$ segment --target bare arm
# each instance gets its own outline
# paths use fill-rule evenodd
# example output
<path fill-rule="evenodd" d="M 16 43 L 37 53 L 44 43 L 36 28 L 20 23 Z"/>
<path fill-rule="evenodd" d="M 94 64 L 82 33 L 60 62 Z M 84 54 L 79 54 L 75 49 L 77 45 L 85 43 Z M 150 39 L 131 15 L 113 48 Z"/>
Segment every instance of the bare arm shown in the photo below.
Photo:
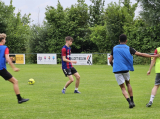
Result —
<path fill-rule="evenodd" d="M 9 59 L 9 54 L 5 54 L 5 57 L 7 61 L 13 70 L 17 72 L 18 70 L 19 72 L 19 69 L 15 67 L 10 58 Z"/>
<path fill-rule="evenodd" d="M 145 53 L 141 53 L 136 51 L 135 55 L 145 57 L 159 57 L 160 55 L 150 55 Z"/>
<path fill-rule="evenodd" d="M 110 55 L 109 63 L 110 63 L 113 68 L 113 57 L 114 56 Z"/>
<path fill-rule="evenodd" d="M 66 59 L 66 56 L 62 56 L 63 60 L 63 61 L 73 63 L 77 63 L 77 61 L 74 61 Z"/>
<path fill-rule="evenodd" d="M 147 75 L 150 75 L 152 67 L 154 66 L 156 60 L 155 56 L 151 62 L 149 70 L 147 73 Z"/>

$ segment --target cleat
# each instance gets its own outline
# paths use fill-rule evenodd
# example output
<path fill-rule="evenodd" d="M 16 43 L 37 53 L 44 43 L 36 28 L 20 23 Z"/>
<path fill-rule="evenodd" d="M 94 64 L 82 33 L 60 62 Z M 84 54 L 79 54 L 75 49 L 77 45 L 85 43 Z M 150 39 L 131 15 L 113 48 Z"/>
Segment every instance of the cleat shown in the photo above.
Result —
<path fill-rule="evenodd" d="M 64 88 L 63 90 L 62 88 L 62 92 L 64 95 L 66 90 Z"/>
<path fill-rule="evenodd" d="M 82 93 L 77 90 L 75 90 L 74 93 Z"/>
<path fill-rule="evenodd" d="M 146 103 L 146 107 L 151 107 L 152 103 L 151 100 L 147 105 Z"/>
<path fill-rule="evenodd" d="M 135 106 L 134 102 L 133 101 L 132 104 L 134 108 Z"/>
<path fill-rule="evenodd" d="M 26 102 L 30 99 L 23 99 L 23 98 L 17 102 L 20 104 L 24 102 Z"/>
<path fill-rule="evenodd" d="M 132 102 L 129 104 L 129 108 L 133 108 L 134 106 Z"/>

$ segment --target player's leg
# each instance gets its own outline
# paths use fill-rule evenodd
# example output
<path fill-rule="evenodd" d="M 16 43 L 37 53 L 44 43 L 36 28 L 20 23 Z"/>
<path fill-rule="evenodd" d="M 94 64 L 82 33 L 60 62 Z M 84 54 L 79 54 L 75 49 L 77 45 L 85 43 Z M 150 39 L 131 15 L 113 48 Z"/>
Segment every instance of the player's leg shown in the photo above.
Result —
<path fill-rule="evenodd" d="M 146 107 L 151 107 L 151 106 L 153 103 L 154 98 L 156 94 L 160 84 L 160 73 L 157 73 L 156 76 L 155 81 L 155 85 L 152 90 L 151 93 L 150 100 L 148 104 L 146 104 Z"/>
<path fill-rule="evenodd" d="M 122 93 L 126 99 L 129 98 L 128 94 L 125 87 L 124 82 L 123 84 L 119 85 L 121 89 Z"/>
<path fill-rule="evenodd" d="M 119 85 L 122 91 L 122 93 L 128 102 L 129 104 L 129 108 L 133 108 L 133 105 L 129 97 L 125 87 L 124 83 L 120 85 Z"/>
<path fill-rule="evenodd" d="M 72 74 L 76 77 L 75 88 L 74 93 L 80 93 L 78 90 L 78 89 L 80 82 L 80 76 L 76 69 L 73 67 L 71 69 Z"/>
<path fill-rule="evenodd" d="M 78 89 L 80 82 L 80 76 L 78 72 L 73 74 L 76 78 L 75 86 L 75 90 L 74 93 L 80 93 L 78 90 Z"/>
<path fill-rule="evenodd" d="M 134 107 L 135 107 L 135 105 L 133 99 L 133 92 L 130 82 L 130 75 L 128 71 L 127 73 L 123 73 L 123 77 L 124 77 L 127 88 L 130 98 L 131 102 L 132 102 Z"/>
<path fill-rule="evenodd" d="M 128 102 L 129 104 L 129 108 L 133 108 L 133 106 L 127 92 L 124 84 L 125 80 L 122 74 L 120 73 L 116 74 L 115 75 L 117 82 L 121 89 L 122 93 Z"/>
<path fill-rule="evenodd" d="M 67 81 L 63 89 L 62 88 L 62 93 L 65 94 L 66 88 L 74 81 L 71 71 L 71 69 L 63 69 L 63 71 L 65 75 L 65 76 L 69 78 L 69 81 Z"/>
<path fill-rule="evenodd" d="M 17 80 L 13 77 L 8 80 L 9 81 L 13 84 L 13 86 L 14 90 L 16 95 L 20 94 L 20 93 L 18 85 L 18 80 Z"/>
<path fill-rule="evenodd" d="M 22 103 L 27 101 L 30 99 L 25 99 L 21 98 L 19 89 L 18 85 L 18 81 L 5 69 L 4 69 L 0 71 L 0 75 L 7 81 L 10 81 L 13 85 L 14 91 L 17 97 L 18 101 L 18 103 Z"/>
<path fill-rule="evenodd" d="M 152 90 L 151 93 L 150 100 L 148 104 L 147 103 L 146 107 L 151 107 L 151 106 L 153 103 L 154 98 L 156 94 L 159 87 L 159 85 L 155 85 Z"/>
<path fill-rule="evenodd" d="M 74 80 L 73 76 L 72 75 L 68 75 L 69 81 L 67 81 L 66 85 L 65 83 L 65 88 L 67 88 Z"/>
<path fill-rule="evenodd" d="M 18 80 L 13 77 L 8 80 L 9 81 L 13 84 L 13 86 L 14 90 L 18 100 L 19 105 L 20 104 L 24 102 L 26 102 L 30 99 L 23 99 L 20 94 L 18 83 Z"/>
<path fill-rule="evenodd" d="M 74 79 L 72 75 L 68 75 L 69 81 L 67 81 L 63 89 L 62 88 L 62 93 L 65 94 L 66 89 L 74 80 Z"/>
<path fill-rule="evenodd" d="M 129 95 L 130 95 L 130 99 L 132 103 L 133 107 L 135 107 L 135 105 L 133 99 L 133 93 L 132 88 L 130 84 L 130 81 L 125 81 Z"/>

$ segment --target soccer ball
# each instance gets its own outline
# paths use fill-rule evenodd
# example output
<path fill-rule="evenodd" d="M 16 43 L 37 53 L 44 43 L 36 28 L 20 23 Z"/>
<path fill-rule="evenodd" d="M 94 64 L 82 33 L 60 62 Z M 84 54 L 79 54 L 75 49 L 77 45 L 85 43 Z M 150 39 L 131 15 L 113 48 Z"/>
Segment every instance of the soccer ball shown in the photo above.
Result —
<path fill-rule="evenodd" d="M 33 85 L 35 82 L 36 81 L 32 78 L 31 77 L 28 81 L 29 86 L 30 85 Z"/>

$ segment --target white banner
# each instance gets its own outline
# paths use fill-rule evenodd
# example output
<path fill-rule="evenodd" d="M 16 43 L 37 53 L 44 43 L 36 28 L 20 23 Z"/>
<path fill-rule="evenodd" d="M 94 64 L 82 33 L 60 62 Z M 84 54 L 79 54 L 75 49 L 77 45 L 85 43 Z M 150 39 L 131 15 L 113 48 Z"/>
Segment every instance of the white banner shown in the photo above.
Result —
<path fill-rule="evenodd" d="M 57 54 L 37 54 L 37 64 L 57 64 Z"/>
<path fill-rule="evenodd" d="M 72 63 L 74 65 L 92 65 L 92 54 L 71 54 L 70 58 L 71 56 L 71 60 L 74 60 L 78 62 L 76 64 Z"/>
<path fill-rule="evenodd" d="M 108 65 L 112 65 L 109 63 L 110 56 L 110 53 L 108 53 L 107 56 L 108 61 Z"/>

